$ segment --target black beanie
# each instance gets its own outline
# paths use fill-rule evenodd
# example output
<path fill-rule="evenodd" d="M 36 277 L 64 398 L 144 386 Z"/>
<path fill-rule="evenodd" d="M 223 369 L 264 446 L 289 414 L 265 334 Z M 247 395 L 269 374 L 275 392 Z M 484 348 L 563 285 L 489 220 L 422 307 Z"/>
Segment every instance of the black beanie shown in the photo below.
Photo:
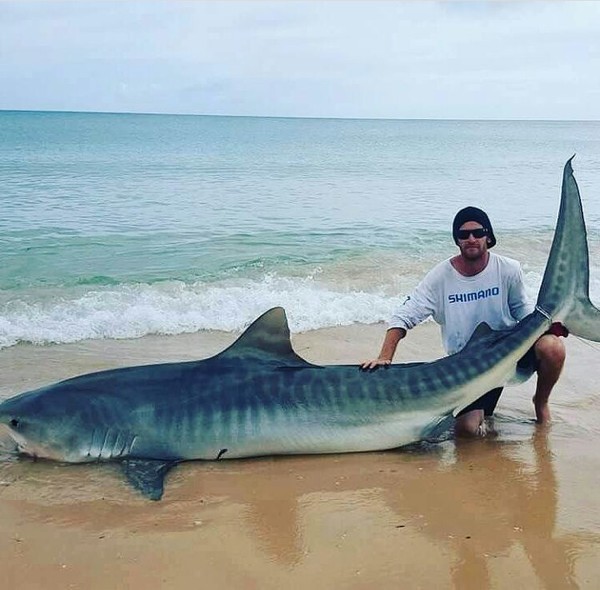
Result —
<path fill-rule="evenodd" d="M 456 215 L 453 222 L 453 237 L 456 244 L 458 244 L 458 231 L 463 224 L 467 222 L 478 222 L 482 227 L 487 228 L 488 248 L 491 248 L 497 243 L 494 235 L 492 226 L 488 216 L 483 210 L 475 207 L 467 207 L 460 210 Z"/>

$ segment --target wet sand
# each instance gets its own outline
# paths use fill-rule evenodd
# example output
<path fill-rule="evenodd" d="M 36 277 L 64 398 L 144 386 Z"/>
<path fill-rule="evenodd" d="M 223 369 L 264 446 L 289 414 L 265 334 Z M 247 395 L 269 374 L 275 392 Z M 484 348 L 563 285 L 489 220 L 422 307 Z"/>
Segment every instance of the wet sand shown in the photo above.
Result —
<path fill-rule="evenodd" d="M 64 465 L 12 457 L 6 453 L 0 465 L 0 561 L 5 587 L 20 590 L 137 588 L 141 590 L 203 588 L 354 588 L 597 588 L 600 584 L 600 394 L 599 347 L 568 337 L 568 365 L 552 397 L 553 425 L 541 429 L 533 424 L 533 381 L 505 390 L 495 419 L 496 437 L 457 443 L 449 436 L 408 449 L 362 454 L 274 458 L 183 464 L 169 472 L 162 502 L 146 501 L 125 483 L 118 465 Z M 71 345 L 14 347 L 0 352 L 0 398 L 79 373 L 127 365 L 201 358 L 220 351 L 234 339 L 230 333 L 203 333 L 173 337 L 153 337 L 124 341 L 92 341 Z M 309 361 L 321 363 L 353 363 L 376 355 L 384 332 L 384 325 L 327 329 L 293 336 L 296 351 Z M 442 355 L 436 326 L 419 326 L 401 346 L 399 361 L 432 359 Z"/>

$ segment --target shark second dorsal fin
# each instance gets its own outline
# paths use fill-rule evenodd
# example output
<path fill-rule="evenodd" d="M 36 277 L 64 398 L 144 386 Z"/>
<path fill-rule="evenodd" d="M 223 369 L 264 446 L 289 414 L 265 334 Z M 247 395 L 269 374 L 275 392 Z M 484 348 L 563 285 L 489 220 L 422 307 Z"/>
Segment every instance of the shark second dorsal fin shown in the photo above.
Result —
<path fill-rule="evenodd" d="M 483 342 L 490 343 L 502 337 L 503 331 L 494 330 L 485 322 L 478 324 L 478 325 L 467 343 L 462 350 L 481 346 Z"/>
<path fill-rule="evenodd" d="M 289 328 L 284 308 L 276 307 L 266 312 L 254 321 L 230 347 L 218 355 L 219 358 L 237 358 L 250 356 L 265 355 L 296 364 L 309 364 L 295 353 L 291 345 Z"/>

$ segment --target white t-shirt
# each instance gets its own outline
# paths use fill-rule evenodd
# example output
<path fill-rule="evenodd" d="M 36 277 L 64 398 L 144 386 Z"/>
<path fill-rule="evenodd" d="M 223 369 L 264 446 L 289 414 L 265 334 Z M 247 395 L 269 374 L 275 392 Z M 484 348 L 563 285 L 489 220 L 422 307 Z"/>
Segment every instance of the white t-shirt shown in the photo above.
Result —
<path fill-rule="evenodd" d="M 452 354 L 462 349 L 468 341 L 475 329 L 481 322 L 485 322 L 495 330 L 509 329 L 534 310 L 534 305 L 526 298 L 521 267 L 518 261 L 489 252 L 489 260 L 485 269 L 476 275 L 468 277 L 460 274 L 452 265 L 449 258 L 438 264 L 424 278 L 413 293 L 393 315 L 389 323 L 390 328 L 403 328 L 408 330 L 431 316 L 441 326 L 443 343 L 448 354 Z"/>

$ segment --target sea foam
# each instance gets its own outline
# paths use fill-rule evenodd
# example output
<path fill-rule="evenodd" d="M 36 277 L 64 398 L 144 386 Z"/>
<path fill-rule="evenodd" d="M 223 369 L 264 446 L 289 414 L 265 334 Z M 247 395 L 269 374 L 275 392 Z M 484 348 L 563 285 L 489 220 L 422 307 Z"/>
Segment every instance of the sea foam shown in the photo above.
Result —
<path fill-rule="evenodd" d="M 272 307 L 281 306 L 286 309 L 291 331 L 298 332 L 326 327 L 385 321 L 404 299 L 402 295 L 392 297 L 380 291 L 374 292 L 332 289 L 316 282 L 311 278 L 301 279 L 267 276 L 260 280 L 213 284 L 195 283 L 189 284 L 177 281 L 148 284 L 125 285 L 90 290 L 82 294 L 35 301 L 9 301 L 0 312 L 0 349 L 22 342 L 40 344 L 76 342 L 87 339 L 113 339 L 136 338 L 151 334 L 175 334 L 195 332 L 201 330 L 218 330 L 239 332 L 258 316 Z"/>

